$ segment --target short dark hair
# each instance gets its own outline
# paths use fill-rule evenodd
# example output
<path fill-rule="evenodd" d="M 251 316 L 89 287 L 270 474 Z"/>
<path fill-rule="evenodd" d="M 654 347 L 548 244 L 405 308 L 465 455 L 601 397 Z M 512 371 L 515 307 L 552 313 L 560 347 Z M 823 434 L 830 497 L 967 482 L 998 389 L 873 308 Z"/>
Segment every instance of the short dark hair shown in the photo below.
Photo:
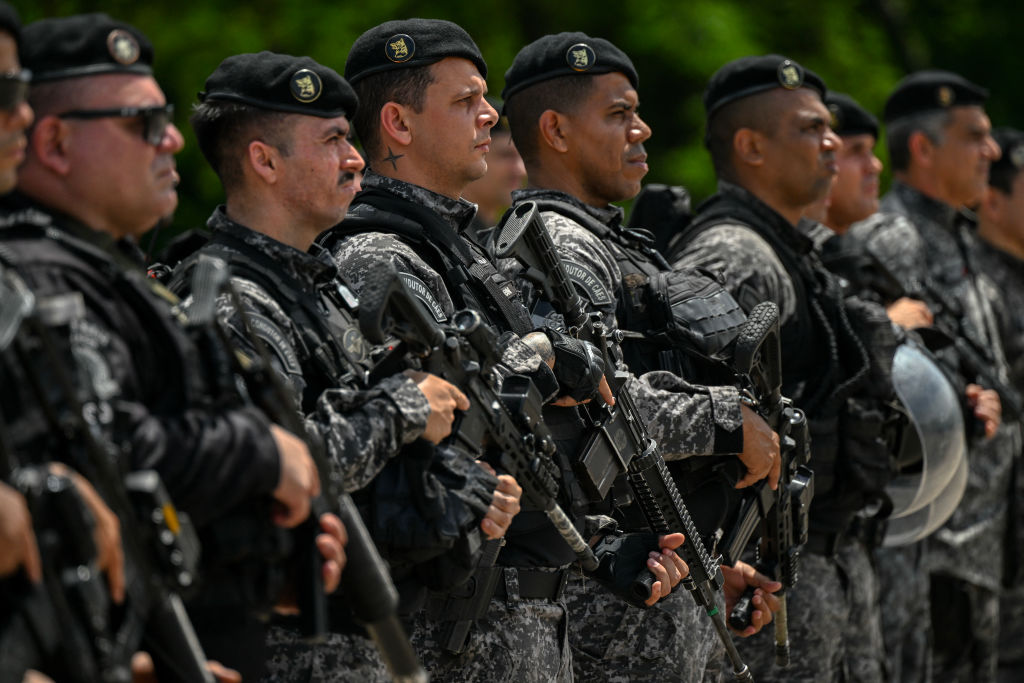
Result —
<path fill-rule="evenodd" d="M 410 107 L 418 113 L 423 110 L 427 88 L 434 80 L 432 69 L 433 63 L 423 66 L 379 72 L 362 78 L 354 86 L 360 103 L 352 123 L 356 133 L 362 144 L 368 162 L 383 155 L 382 142 L 380 131 L 380 113 L 384 105 L 391 102 Z"/>
<path fill-rule="evenodd" d="M 952 120 L 952 109 L 941 109 L 928 111 L 899 118 L 887 124 L 886 135 L 887 144 L 890 160 L 890 166 L 893 171 L 907 171 L 910 163 L 909 139 L 914 132 L 921 132 L 935 144 L 941 144 L 944 139 L 945 130 Z"/>
<path fill-rule="evenodd" d="M 220 179 L 225 191 L 229 192 L 238 186 L 243 177 L 243 166 L 249 141 L 259 140 L 275 147 L 286 157 L 290 154 L 291 138 L 286 121 L 291 114 L 263 109 L 239 102 L 214 100 L 195 104 L 190 120 L 201 152 Z"/>
<path fill-rule="evenodd" d="M 735 181 L 735 170 L 732 163 L 733 141 L 737 132 L 745 127 L 771 136 L 777 128 L 778 118 L 778 107 L 768 102 L 777 91 L 772 90 L 745 97 L 728 103 L 716 110 L 706 124 L 705 145 L 709 151 L 716 175 L 720 180 Z"/>
<path fill-rule="evenodd" d="M 505 102 L 505 110 L 514 143 L 520 155 L 527 165 L 535 161 L 539 150 L 538 123 L 543 112 L 550 109 L 561 113 L 572 114 L 589 95 L 593 85 L 593 76 L 566 75 L 541 82 L 517 92 Z"/>

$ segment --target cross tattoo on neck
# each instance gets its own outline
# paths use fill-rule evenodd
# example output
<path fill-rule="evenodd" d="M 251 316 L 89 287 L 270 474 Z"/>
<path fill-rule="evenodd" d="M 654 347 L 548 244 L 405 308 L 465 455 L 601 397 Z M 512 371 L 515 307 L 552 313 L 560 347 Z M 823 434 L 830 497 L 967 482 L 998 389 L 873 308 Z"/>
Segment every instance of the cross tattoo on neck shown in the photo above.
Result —
<path fill-rule="evenodd" d="M 401 158 L 405 156 L 404 154 L 400 155 L 395 155 L 389 145 L 388 150 L 389 155 L 382 160 L 388 162 L 392 164 L 394 170 L 397 170 L 397 165 L 396 161 Z"/>

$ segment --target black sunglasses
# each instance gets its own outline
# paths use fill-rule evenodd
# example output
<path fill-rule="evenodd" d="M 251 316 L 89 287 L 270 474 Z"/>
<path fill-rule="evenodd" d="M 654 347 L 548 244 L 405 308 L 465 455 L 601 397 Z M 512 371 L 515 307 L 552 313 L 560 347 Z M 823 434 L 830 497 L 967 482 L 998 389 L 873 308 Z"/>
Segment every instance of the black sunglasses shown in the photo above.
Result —
<path fill-rule="evenodd" d="M 28 92 L 31 80 L 31 71 L 23 69 L 19 71 L 0 74 L 0 110 L 12 112 L 23 102 L 27 99 Z"/>
<path fill-rule="evenodd" d="M 125 107 L 119 108 L 69 111 L 58 115 L 59 118 L 93 119 L 113 117 L 124 118 L 141 117 L 143 124 L 143 138 L 148 144 L 158 147 L 162 142 L 166 133 L 167 126 L 172 122 L 174 111 L 173 103 L 168 105 L 142 108 L 134 107 Z"/>

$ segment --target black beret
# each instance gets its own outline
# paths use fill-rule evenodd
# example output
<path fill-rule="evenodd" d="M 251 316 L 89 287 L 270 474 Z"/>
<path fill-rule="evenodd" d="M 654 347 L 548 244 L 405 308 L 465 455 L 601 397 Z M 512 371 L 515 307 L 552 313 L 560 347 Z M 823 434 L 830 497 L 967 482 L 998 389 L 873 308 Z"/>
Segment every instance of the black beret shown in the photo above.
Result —
<path fill-rule="evenodd" d="M 616 72 L 620 72 L 628 78 L 634 89 L 638 89 L 638 75 L 630 57 L 606 39 L 591 37 L 581 32 L 564 32 L 545 36 L 531 43 L 520 50 L 505 74 L 505 85 L 501 96 L 507 100 L 516 93 L 540 82 L 568 75 L 595 75 Z"/>
<path fill-rule="evenodd" d="M 998 160 L 991 162 L 990 169 L 990 180 L 1002 174 L 1011 179 L 1024 169 L 1024 132 L 1013 128 L 1001 127 L 992 131 L 992 136 L 1000 147 L 1003 152 Z"/>
<path fill-rule="evenodd" d="M 988 91 L 955 73 L 937 70 L 924 70 L 908 75 L 898 83 L 886 102 L 883 113 L 884 121 L 888 123 L 912 115 L 941 110 L 954 106 L 981 105 L 988 99 Z"/>
<path fill-rule="evenodd" d="M 328 118 L 342 116 L 353 117 L 358 104 L 357 96 L 349 84 L 334 70 L 320 64 L 308 57 L 297 57 L 264 51 L 256 54 L 241 54 L 226 58 L 206 80 L 205 91 L 198 94 L 200 102 L 225 101 L 244 103 L 258 108 Z"/>
<path fill-rule="evenodd" d="M 0 30 L 6 31 L 14 38 L 16 43 L 20 44 L 21 24 L 19 16 L 16 10 L 9 3 L 0 1 Z"/>
<path fill-rule="evenodd" d="M 826 91 L 826 86 L 819 76 L 796 62 L 780 55 L 771 54 L 762 56 L 750 56 L 741 58 L 728 63 L 722 67 L 711 77 L 703 94 L 703 103 L 708 117 L 724 105 L 737 100 L 777 88 L 793 90 L 803 87 L 814 89 L 823 99 Z"/>
<path fill-rule="evenodd" d="M 848 95 L 831 91 L 826 94 L 825 103 L 832 115 L 831 127 L 839 136 L 849 136 L 869 134 L 878 139 L 879 129 L 879 120 Z"/>
<path fill-rule="evenodd" d="M 345 66 L 345 78 L 354 85 L 364 78 L 373 74 L 396 69 L 429 65 L 450 57 L 462 57 L 474 63 L 483 77 L 487 76 L 487 67 L 479 48 L 466 31 L 456 24 L 445 20 L 414 18 L 385 22 L 363 33 L 351 47 Z"/>
<path fill-rule="evenodd" d="M 39 20 L 24 27 L 21 46 L 22 66 L 32 71 L 34 83 L 77 77 L 121 73 L 152 75 L 153 48 L 150 42 L 139 30 L 128 24 L 116 21 L 102 12 Z"/>

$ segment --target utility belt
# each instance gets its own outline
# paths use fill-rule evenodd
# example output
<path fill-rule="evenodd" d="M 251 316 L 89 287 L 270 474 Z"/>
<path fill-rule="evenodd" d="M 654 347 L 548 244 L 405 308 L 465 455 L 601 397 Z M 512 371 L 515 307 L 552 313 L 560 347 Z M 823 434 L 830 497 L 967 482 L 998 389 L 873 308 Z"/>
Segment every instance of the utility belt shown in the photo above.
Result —
<path fill-rule="evenodd" d="M 494 566 L 478 569 L 463 585 L 445 594 L 432 593 L 427 602 L 426 611 L 432 619 L 451 622 L 471 621 L 483 618 L 487 613 L 492 598 L 503 599 L 511 607 L 521 599 L 560 601 L 569 577 L 569 568 L 552 571 L 511 567 Z"/>

